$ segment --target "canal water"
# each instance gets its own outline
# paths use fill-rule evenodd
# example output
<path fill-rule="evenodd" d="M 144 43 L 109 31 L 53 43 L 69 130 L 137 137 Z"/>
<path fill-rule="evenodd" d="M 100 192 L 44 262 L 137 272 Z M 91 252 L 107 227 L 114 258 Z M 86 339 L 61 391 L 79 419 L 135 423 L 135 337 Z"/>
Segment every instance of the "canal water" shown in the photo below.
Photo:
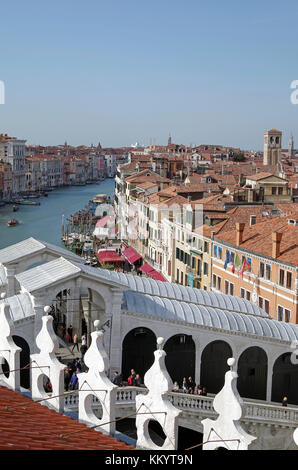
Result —
<path fill-rule="evenodd" d="M 62 215 L 65 219 L 79 210 L 84 208 L 93 197 L 97 194 L 106 194 L 113 197 L 115 181 L 111 177 L 97 184 L 59 188 L 55 189 L 48 193 L 48 197 L 42 197 L 33 200 L 40 202 L 40 206 L 27 206 L 19 205 L 19 210 L 13 213 L 13 206 L 10 204 L 0 208 L 0 249 L 23 240 L 27 238 L 32 237 L 55 244 L 59 246 L 64 246 L 61 240 Z M 11 218 L 15 218 L 19 221 L 19 225 L 10 227 L 6 224 Z"/>

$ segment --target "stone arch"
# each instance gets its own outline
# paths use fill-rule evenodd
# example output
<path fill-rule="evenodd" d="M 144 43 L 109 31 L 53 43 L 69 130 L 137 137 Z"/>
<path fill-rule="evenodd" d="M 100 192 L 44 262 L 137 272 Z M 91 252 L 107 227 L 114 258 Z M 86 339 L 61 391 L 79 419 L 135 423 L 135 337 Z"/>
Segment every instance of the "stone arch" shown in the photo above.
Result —
<path fill-rule="evenodd" d="M 179 385 L 182 387 L 183 376 L 187 378 L 190 376 L 194 379 L 195 375 L 195 365 L 196 347 L 191 335 L 181 334 L 176 334 L 168 339 L 165 344 L 164 349 L 166 353 L 165 361 L 166 367 L 173 381 L 178 381 Z"/>
<path fill-rule="evenodd" d="M 298 364 L 294 364 L 291 360 L 291 353 L 284 353 L 276 359 L 273 367 L 272 386 L 272 393 L 271 400 L 277 402 L 281 402 L 285 395 L 288 399 L 288 403 L 298 405 L 297 388 L 298 390 Z"/>
<path fill-rule="evenodd" d="M 254 399 L 266 400 L 266 393 L 268 369 L 268 360 L 266 352 L 260 347 L 256 346 L 252 346 L 244 350 L 240 356 L 238 362 L 238 376 L 237 385 L 239 394 L 243 397 Z"/>
<path fill-rule="evenodd" d="M 153 331 L 145 327 L 137 327 L 130 331 L 125 337 L 122 344 L 122 369 L 123 379 L 126 380 L 130 374 L 131 368 L 135 369 L 136 373 L 140 374 L 142 382 L 144 380 L 144 376 L 153 363 L 154 361 L 154 352 L 156 349 L 156 336 Z"/>
<path fill-rule="evenodd" d="M 15 343 L 18 347 L 22 348 L 20 355 L 20 386 L 26 389 L 30 389 L 30 367 L 24 369 L 24 367 L 30 364 L 30 349 L 29 345 L 26 340 L 22 337 L 17 335 L 15 335 L 12 337 Z"/>
<path fill-rule="evenodd" d="M 220 391 L 224 384 L 224 377 L 229 368 L 227 364 L 227 359 L 233 356 L 232 347 L 226 342 L 221 340 L 217 340 L 208 344 L 204 349 L 201 356 L 201 366 L 200 385 L 207 388 L 207 393 L 211 393 L 215 394 Z"/>

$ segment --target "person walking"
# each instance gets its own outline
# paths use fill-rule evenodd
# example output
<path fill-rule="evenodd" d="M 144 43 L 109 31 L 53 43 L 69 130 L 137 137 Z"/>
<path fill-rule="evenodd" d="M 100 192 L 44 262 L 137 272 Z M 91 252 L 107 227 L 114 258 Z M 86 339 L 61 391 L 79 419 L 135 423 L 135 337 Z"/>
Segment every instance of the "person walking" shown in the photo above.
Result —
<path fill-rule="evenodd" d="M 87 338 L 85 333 L 84 333 L 81 338 L 81 349 L 80 347 L 81 354 L 81 359 L 83 360 L 85 354 L 87 350 Z"/>
<path fill-rule="evenodd" d="M 65 369 L 64 378 L 64 385 L 65 391 L 68 391 L 69 389 L 70 382 L 72 374 L 72 370 L 68 367 Z"/>
<path fill-rule="evenodd" d="M 68 328 L 67 329 L 67 334 L 69 335 L 68 338 L 70 343 L 73 343 L 73 328 L 71 324 L 70 324 Z"/>
<path fill-rule="evenodd" d="M 78 379 L 76 371 L 74 372 L 73 372 L 70 382 L 70 386 L 71 390 L 76 390 L 78 387 Z"/>
<path fill-rule="evenodd" d="M 79 351 L 78 335 L 76 333 L 73 338 L 73 344 L 72 353 L 74 350 L 76 346 L 78 353 Z"/>

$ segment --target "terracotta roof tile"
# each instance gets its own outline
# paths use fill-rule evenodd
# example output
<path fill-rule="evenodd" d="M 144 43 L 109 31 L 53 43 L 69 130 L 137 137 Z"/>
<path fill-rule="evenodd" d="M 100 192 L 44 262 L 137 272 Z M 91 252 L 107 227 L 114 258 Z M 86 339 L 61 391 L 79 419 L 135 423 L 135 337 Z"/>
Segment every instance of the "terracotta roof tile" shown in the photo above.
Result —
<path fill-rule="evenodd" d="M 81 449 L 88 450 L 131 450 L 135 448 L 120 442 L 116 439 L 89 428 L 87 426 L 59 413 L 24 396 L 7 388 L 0 386 L 0 450 L 23 450 L 27 449 L 34 450 L 77 450 Z M 81 431 L 76 434 L 71 434 L 62 439 L 59 435 L 70 433 L 73 431 Z M 9 406 L 10 412 L 5 408 Z"/>

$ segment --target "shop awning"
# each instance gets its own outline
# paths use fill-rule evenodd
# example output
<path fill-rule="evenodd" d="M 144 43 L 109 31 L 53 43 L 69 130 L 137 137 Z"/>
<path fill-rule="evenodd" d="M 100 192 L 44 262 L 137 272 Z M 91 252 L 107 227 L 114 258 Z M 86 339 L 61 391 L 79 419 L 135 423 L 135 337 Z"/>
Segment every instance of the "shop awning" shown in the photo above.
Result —
<path fill-rule="evenodd" d="M 105 216 L 98 220 L 95 227 L 111 227 L 115 222 L 115 217 L 111 216 Z"/>
<path fill-rule="evenodd" d="M 143 257 L 137 253 L 132 247 L 127 247 L 122 253 L 129 262 L 131 264 L 135 263 L 138 259 L 139 259 Z"/>
<path fill-rule="evenodd" d="M 116 251 L 112 250 L 102 250 L 104 251 L 99 251 L 96 256 L 101 264 L 110 263 L 120 262 L 122 263 L 125 261 L 124 258 L 119 255 Z"/>
<path fill-rule="evenodd" d="M 148 264 L 146 262 L 144 265 L 140 267 L 140 270 L 145 273 L 147 274 L 151 271 L 154 271 L 154 268 Z"/>
<path fill-rule="evenodd" d="M 160 281 L 167 282 L 165 278 L 158 272 L 154 270 L 154 271 L 149 272 L 148 275 L 149 276 L 153 278 L 155 280 Z"/>

